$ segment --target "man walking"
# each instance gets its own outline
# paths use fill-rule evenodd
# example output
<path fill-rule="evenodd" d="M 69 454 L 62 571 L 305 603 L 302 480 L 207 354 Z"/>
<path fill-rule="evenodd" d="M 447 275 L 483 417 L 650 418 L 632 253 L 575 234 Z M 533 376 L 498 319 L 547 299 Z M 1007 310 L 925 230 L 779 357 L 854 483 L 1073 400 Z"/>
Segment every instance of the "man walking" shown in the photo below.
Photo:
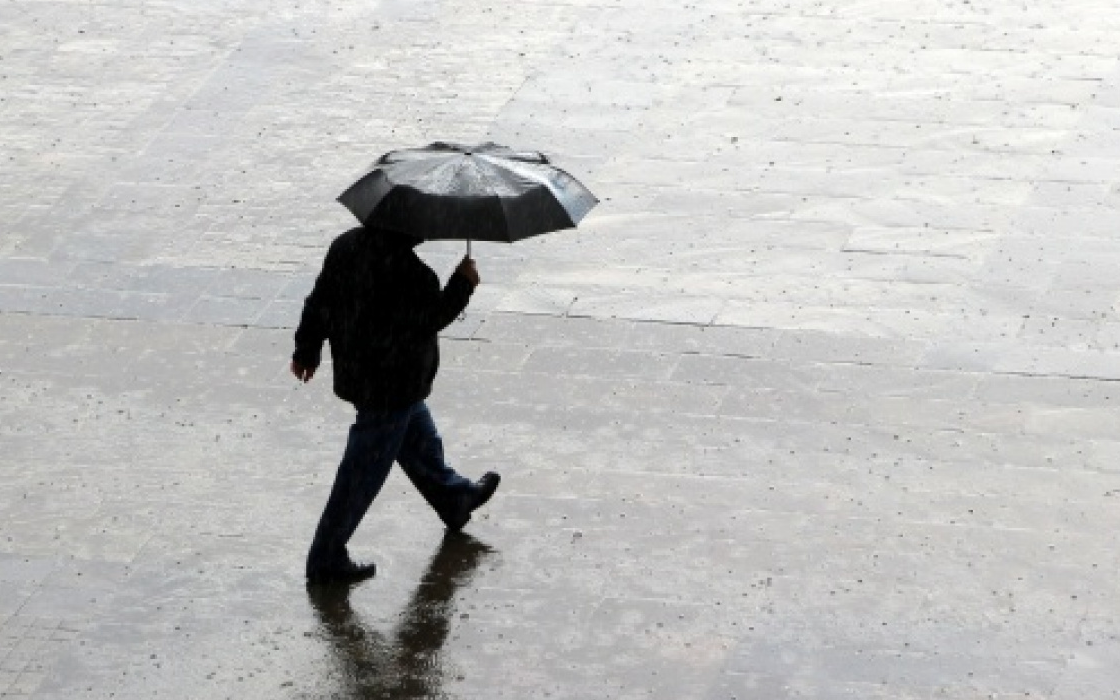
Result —
<path fill-rule="evenodd" d="M 386 229 L 357 227 L 333 240 L 311 294 L 307 297 L 295 339 L 291 370 L 299 381 L 310 381 L 320 363 L 323 342 L 329 338 L 334 370 L 333 385 L 336 395 L 356 406 L 357 414 L 329 497 L 320 520 L 307 558 L 306 573 L 309 582 L 358 581 L 375 575 L 375 565 L 354 563 L 345 546 L 384 483 L 395 460 L 449 530 L 458 531 L 468 522 L 473 511 L 488 501 L 498 487 L 500 476 L 490 471 L 474 483 L 445 464 L 442 442 L 425 401 L 430 394 L 439 363 L 437 334 L 463 311 L 480 279 L 473 259 L 465 257 L 442 290 L 437 276 L 412 250 L 423 240 Z"/>

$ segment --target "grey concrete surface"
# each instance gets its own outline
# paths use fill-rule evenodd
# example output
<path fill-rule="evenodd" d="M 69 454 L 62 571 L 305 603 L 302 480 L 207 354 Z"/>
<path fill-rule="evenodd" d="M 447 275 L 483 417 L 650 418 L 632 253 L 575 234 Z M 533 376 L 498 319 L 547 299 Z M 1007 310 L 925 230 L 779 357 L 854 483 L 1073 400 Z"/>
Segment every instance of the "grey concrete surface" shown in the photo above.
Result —
<path fill-rule="evenodd" d="M 621 0 L 543 2 L 268 0 L 10 0 L 0 5 L 0 690 L 2 698 L 318 698 L 1015 699 L 1096 700 L 1119 690 L 1120 310 L 1116 278 L 1120 105 L 1120 4 L 1083 1 L 672 2 Z M 441 139 L 492 140 L 547 151 L 604 199 L 579 230 L 475 251 L 484 281 L 468 314 L 445 334 L 445 364 L 432 402 L 454 464 L 471 476 L 499 469 L 504 486 L 463 538 L 451 539 L 397 473 L 352 543 L 381 567 L 377 578 L 335 597 L 305 591 L 301 562 L 352 416 L 329 392 L 328 373 L 299 389 L 285 373 L 292 326 L 330 238 L 351 224 L 334 197 L 381 151 Z M 440 275 L 450 272 L 463 246 L 445 243 L 421 248 Z"/>

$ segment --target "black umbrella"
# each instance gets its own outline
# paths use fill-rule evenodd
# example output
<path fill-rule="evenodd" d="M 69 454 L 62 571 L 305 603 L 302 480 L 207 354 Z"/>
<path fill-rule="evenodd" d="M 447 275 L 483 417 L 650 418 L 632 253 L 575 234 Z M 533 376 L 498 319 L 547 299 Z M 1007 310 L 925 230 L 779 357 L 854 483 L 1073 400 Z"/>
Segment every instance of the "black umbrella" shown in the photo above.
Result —
<path fill-rule="evenodd" d="M 376 161 L 369 171 L 337 198 L 364 224 L 398 230 L 427 240 L 444 239 L 511 242 L 544 233 L 574 227 L 599 201 L 571 175 L 552 165 L 542 153 L 516 151 L 490 142 L 475 146 L 438 142 L 422 148 L 391 151 Z"/>

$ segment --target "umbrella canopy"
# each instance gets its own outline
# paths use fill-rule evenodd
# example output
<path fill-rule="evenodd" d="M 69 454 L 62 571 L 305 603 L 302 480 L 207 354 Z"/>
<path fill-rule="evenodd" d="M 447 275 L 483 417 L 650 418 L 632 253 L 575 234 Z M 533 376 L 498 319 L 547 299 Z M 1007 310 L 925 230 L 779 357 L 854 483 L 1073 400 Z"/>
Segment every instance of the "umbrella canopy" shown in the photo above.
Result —
<path fill-rule="evenodd" d="M 364 224 L 392 229 L 428 240 L 445 239 L 512 242 L 542 233 L 574 227 L 599 201 L 570 174 L 551 165 L 542 153 L 517 151 L 488 142 L 474 146 L 438 142 L 422 148 L 398 150 L 387 153 L 337 199 Z"/>

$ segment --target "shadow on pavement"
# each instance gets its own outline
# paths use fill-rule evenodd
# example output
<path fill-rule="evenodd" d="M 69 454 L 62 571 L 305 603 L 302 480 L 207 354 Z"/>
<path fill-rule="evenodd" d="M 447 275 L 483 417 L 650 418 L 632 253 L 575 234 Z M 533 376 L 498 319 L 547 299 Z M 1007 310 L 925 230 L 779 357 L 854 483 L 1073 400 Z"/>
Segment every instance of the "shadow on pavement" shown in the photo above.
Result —
<path fill-rule="evenodd" d="M 349 596 L 352 585 L 308 586 L 308 597 L 321 626 L 322 637 L 328 640 L 342 676 L 342 687 L 338 688 L 339 698 L 442 698 L 443 665 L 440 654 L 450 628 L 450 618 L 454 610 L 453 598 L 459 587 L 468 582 L 483 559 L 495 550 L 466 533 L 447 533 L 439 546 L 401 616 L 401 621 L 389 637 L 366 625 L 350 606 Z"/>

